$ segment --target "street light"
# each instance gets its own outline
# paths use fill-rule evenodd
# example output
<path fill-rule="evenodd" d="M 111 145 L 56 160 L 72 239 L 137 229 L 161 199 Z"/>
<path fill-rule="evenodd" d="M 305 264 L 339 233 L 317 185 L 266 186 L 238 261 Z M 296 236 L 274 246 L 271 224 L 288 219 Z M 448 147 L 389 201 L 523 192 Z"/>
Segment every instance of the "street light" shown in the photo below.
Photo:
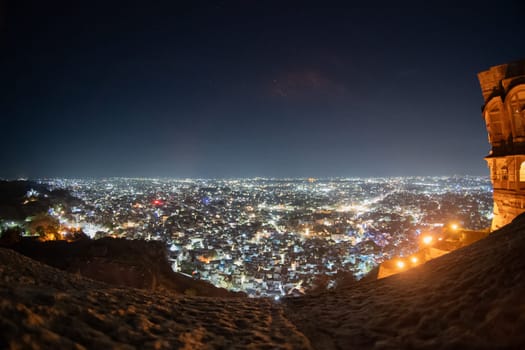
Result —
<path fill-rule="evenodd" d="M 405 266 L 405 265 L 404 261 L 400 260 L 399 259 L 396 263 L 396 264 L 399 269 L 403 269 Z"/>
<path fill-rule="evenodd" d="M 429 235 L 427 235 L 423 237 L 422 240 L 425 245 L 430 245 L 432 243 L 433 239 L 433 237 Z"/>

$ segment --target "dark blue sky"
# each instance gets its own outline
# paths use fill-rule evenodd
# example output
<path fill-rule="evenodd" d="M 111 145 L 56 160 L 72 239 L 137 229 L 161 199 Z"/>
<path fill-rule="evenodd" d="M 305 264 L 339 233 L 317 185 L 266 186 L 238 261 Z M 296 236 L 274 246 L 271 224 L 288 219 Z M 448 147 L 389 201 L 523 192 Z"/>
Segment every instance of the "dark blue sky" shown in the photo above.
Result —
<path fill-rule="evenodd" d="M 494 65 L 525 58 L 525 8 L 521 1 L 478 4 L 474 7 L 434 7 L 421 0 L 416 7 L 351 7 L 350 2 L 310 1 L 154 1 L 51 1 L 7 1 L 2 7 L 0 46 L 1 78 L 1 177 L 74 177 L 139 176 L 180 177 L 305 176 L 350 176 L 488 174 L 483 157 L 490 150 L 480 110 L 482 100 L 476 74 Z"/>

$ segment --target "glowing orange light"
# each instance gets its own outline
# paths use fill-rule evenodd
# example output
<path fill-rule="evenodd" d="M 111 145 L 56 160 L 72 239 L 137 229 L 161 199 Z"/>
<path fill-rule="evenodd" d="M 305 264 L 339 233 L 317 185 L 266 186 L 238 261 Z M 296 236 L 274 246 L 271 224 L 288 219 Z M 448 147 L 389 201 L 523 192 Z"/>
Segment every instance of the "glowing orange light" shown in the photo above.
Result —
<path fill-rule="evenodd" d="M 451 224 L 451 229 L 455 231 L 459 229 L 459 225 L 455 223 Z"/>
<path fill-rule="evenodd" d="M 418 258 L 414 256 L 412 257 L 411 258 L 411 262 L 414 264 L 418 262 Z"/>
<path fill-rule="evenodd" d="M 211 260 L 209 257 L 207 257 L 200 255 L 202 256 L 198 256 L 197 259 L 201 262 L 206 263 L 204 264 L 209 264 Z"/>
<path fill-rule="evenodd" d="M 405 266 L 405 265 L 404 261 L 400 260 L 399 259 L 396 263 L 396 264 L 399 269 L 403 269 Z"/>
<path fill-rule="evenodd" d="M 433 237 L 431 236 L 424 236 L 422 239 L 423 243 L 427 245 L 430 245 L 432 243 L 433 239 Z"/>

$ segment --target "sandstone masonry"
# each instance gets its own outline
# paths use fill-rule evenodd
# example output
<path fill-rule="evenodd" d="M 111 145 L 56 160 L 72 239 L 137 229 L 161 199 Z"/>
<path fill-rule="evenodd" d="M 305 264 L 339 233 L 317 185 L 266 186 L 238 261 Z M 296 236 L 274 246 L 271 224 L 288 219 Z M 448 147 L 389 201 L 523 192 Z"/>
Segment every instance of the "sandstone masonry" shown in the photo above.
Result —
<path fill-rule="evenodd" d="M 490 175 L 494 190 L 494 215 L 492 223 L 492 231 L 508 224 L 518 215 L 525 212 L 525 60 L 515 62 L 492 67 L 478 74 L 484 100 L 482 108 L 482 114 L 486 124 L 491 151 L 485 158 L 490 169 Z"/>

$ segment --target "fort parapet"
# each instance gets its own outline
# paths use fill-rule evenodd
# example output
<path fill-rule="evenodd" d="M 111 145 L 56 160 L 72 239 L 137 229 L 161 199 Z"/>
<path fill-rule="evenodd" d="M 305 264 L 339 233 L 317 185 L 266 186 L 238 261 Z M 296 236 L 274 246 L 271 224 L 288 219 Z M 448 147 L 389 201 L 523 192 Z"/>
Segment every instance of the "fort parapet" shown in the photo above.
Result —
<path fill-rule="evenodd" d="M 490 169 L 490 176 L 494 191 L 494 213 L 491 230 L 495 230 L 508 224 L 517 216 L 525 211 L 525 60 L 492 67 L 478 74 L 484 101 L 482 108 L 482 114 L 486 124 L 491 151 L 485 158 Z"/>

